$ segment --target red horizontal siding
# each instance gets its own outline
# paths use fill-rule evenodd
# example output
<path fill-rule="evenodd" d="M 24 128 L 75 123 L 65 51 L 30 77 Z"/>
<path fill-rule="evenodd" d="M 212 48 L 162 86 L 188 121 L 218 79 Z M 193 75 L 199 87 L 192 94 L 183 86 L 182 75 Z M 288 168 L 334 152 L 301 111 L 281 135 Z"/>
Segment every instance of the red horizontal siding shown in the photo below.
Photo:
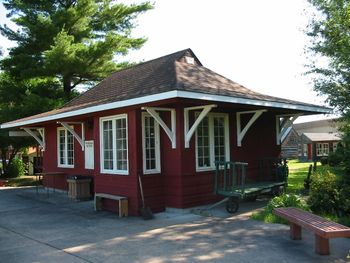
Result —
<path fill-rule="evenodd" d="M 196 172 L 195 161 L 195 134 L 191 139 L 189 148 L 184 148 L 184 133 L 183 106 L 195 106 L 197 101 L 187 100 L 172 100 L 173 104 L 164 105 L 164 107 L 176 108 L 176 149 L 172 149 L 170 140 L 161 127 L 160 132 L 161 156 L 161 173 L 153 175 L 143 175 L 141 111 L 140 106 L 131 107 L 126 109 L 111 110 L 92 114 L 82 117 L 71 118 L 72 121 L 83 121 L 90 124 L 86 126 L 86 140 L 94 140 L 95 170 L 85 170 L 84 165 L 84 153 L 78 143 L 74 139 L 75 159 L 75 165 L 74 169 L 57 167 L 57 139 L 56 135 L 57 123 L 46 124 L 46 143 L 47 147 L 44 157 L 44 172 L 64 172 L 68 175 L 89 175 L 94 177 L 94 191 L 126 196 L 129 198 L 129 214 L 137 215 L 142 204 L 139 191 L 138 176 L 142 176 L 146 205 L 151 207 L 154 212 L 163 210 L 167 207 L 175 207 L 182 208 L 210 203 L 216 201 L 220 198 L 213 194 L 214 171 L 206 172 Z M 267 157 L 277 157 L 280 153 L 280 146 L 276 146 L 275 113 L 271 112 L 264 113 L 250 128 L 242 142 L 242 147 L 237 147 L 236 124 L 235 114 L 237 110 L 249 110 L 248 106 L 244 107 L 221 104 L 215 110 L 229 113 L 230 159 L 234 161 L 243 161 L 248 163 L 247 177 L 252 180 L 259 178 L 258 167 L 258 160 Z M 100 174 L 100 156 L 99 117 L 128 113 L 128 124 L 129 176 Z M 66 178 L 62 177 L 55 177 L 55 187 L 62 189 L 67 189 Z M 171 121 L 169 112 L 161 112 L 160 114 L 165 123 L 170 127 Z M 107 209 L 116 210 L 115 202 L 106 201 L 104 205 Z M 44 183 L 48 186 L 52 185 L 50 178 L 45 178 Z M 75 130 L 80 134 L 80 125 L 74 125 Z M 244 117 L 243 122 L 247 122 L 248 118 Z M 152 106 L 157 106 L 161 102 L 157 102 Z M 193 112 L 190 117 L 193 124 Z"/>

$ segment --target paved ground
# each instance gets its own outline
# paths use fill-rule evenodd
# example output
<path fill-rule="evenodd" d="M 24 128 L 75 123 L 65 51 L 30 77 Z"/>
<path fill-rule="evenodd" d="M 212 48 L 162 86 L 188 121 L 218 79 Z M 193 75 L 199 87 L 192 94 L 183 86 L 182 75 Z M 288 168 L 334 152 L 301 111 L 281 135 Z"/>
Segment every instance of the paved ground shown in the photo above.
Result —
<path fill-rule="evenodd" d="M 94 212 L 92 202 L 76 202 L 68 200 L 66 196 L 58 193 L 47 196 L 42 189 L 37 195 L 34 188 L 24 188 L 18 189 L 0 188 L 0 262 L 46 262 L 190 262 L 346 262 L 350 262 L 346 258 L 350 248 L 350 239 L 331 239 L 331 256 L 318 256 L 313 251 L 313 236 L 306 232 L 302 241 L 291 241 L 288 236 L 288 226 L 273 224 L 266 224 L 249 219 L 247 211 L 262 205 L 263 201 L 242 204 L 241 214 L 233 216 L 226 214 L 223 207 L 214 210 L 212 217 L 204 217 L 184 211 L 173 211 L 157 214 L 154 220 L 145 221 L 141 218 L 131 217 L 119 219 L 115 214 L 103 211 L 98 213 Z"/>

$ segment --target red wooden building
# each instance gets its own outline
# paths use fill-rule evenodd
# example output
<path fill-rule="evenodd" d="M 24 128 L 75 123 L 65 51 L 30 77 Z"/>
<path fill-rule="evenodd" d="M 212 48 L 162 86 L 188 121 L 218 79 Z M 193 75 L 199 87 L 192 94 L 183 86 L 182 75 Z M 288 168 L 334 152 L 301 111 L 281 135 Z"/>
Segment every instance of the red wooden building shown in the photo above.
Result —
<path fill-rule="evenodd" d="M 66 176 L 71 175 L 92 175 L 95 192 L 126 196 L 129 200 L 129 213 L 136 215 L 141 207 L 141 202 L 138 184 L 138 175 L 142 176 L 146 202 L 153 212 L 162 211 L 167 207 L 184 208 L 213 202 L 216 198 L 213 193 L 214 160 L 230 160 L 249 162 L 247 174 L 251 181 L 258 176 L 258 160 L 267 157 L 276 157 L 280 155 L 280 140 L 289 125 L 301 114 L 327 113 L 329 109 L 319 106 L 264 95 L 248 89 L 204 67 L 190 49 L 181 51 L 116 72 L 91 89 L 82 94 L 59 109 L 3 124 L 0 128 L 21 128 L 34 136 L 41 145 L 44 151 L 43 168 L 46 173 L 62 171 L 62 175 L 55 175 L 54 181 L 49 177 L 44 179 L 45 186 L 58 188 L 63 190 L 67 189 Z"/>

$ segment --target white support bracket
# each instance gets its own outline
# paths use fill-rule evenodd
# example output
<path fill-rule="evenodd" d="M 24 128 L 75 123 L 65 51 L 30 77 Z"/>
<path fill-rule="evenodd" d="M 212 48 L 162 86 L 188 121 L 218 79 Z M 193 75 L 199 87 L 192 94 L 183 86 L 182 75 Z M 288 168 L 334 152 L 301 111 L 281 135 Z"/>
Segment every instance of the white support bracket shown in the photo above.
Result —
<path fill-rule="evenodd" d="M 45 129 L 41 127 L 32 127 L 28 128 L 20 128 L 22 129 L 34 138 L 38 143 L 42 149 L 42 151 L 45 151 Z M 37 131 L 34 131 L 35 130 Z"/>
<path fill-rule="evenodd" d="M 201 121 L 205 118 L 212 108 L 217 107 L 217 105 L 213 104 L 209 105 L 201 106 L 190 107 L 184 108 L 184 122 L 185 142 L 185 148 L 189 148 L 189 143 L 193 135 Z M 191 111 L 192 110 L 202 110 L 198 117 L 193 124 L 191 128 L 189 126 L 189 111 Z"/>
<path fill-rule="evenodd" d="M 237 126 L 236 124 L 237 130 L 237 146 L 242 146 L 242 141 L 245 135 L 249 129 L 253 124 L 263 113 L 267 111 L 268 110 L 252 110 L 254 111 L 250 111 L 238 112 L 236 114 L 236 118 Z M 243 129 L 242 130 L 241 123 L 241 115 L 243 115 L 244 114 L 253 114 L 253 115 Z"/>
<path fill-rule="evenodd" d="M 84 123 L 82 122 L 58 122 L 56 123 L 60 124 L 72 134 L 82 147 L 82 151 L 84 151 L 85 143 L 85 135 Z M 69 124 L 81 124 L 81 132 L 82 136 L 80 137 Z"/>
<path fill-rule="evenodd" d="M 284 138 L 285 137 L 287 132 L 289 132 L 290 128 L 295 120 L 300 116 L 303 114 L 290 114 L 288 115 L 277 115 L 276 118 L 276 144 L 279 145 L 281 144 L 282 138 Z"/>
<path fill-rule="evenodd" d="M 176 113 L 175 109 L 171 108 L 148 107 L 142 107 L 142 110 L 146 110 L 154 119 L 163 129 L 169 138 L 172 144 L 172 148 L 175 149 L 176 147 Z M 162 119 L 157 111 L 167 111 L 171 113 L 171 129 L 169 129 L 169 128 Z"/>

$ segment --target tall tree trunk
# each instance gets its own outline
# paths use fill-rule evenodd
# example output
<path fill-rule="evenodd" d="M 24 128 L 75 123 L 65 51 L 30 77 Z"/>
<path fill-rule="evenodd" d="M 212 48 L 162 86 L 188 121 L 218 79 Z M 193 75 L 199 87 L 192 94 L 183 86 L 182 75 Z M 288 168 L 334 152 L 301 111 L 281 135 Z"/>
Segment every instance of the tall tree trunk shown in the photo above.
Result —
<path fill-rule="evenodd" d="M 7 165 L 6 158 L 8 149 L 6 148 L 1 148 L 1 154 L 2 170 L 2 175 L 4 175 L 6 173 L 8 164 Z"/>
<path fill-rule="evenodd" d="M 7 176 L 8 172 L 8 169 L 17 153 L 18 153 L 19 149 L 14 149 L 11 151 L 10 152 L 8 148 L 1 148 L 1 156 L 2 168 L 3 176 Z M 7 158 L 8 156 L 8 160 Z"/>
<path fill-rule="evenodd" d="M 64 76 L 63 79 L 63 83 L 65 96 L 69 99 L 70 99 L 72 86 L 71 85 L 71 77 L 69 76 Z"/>

